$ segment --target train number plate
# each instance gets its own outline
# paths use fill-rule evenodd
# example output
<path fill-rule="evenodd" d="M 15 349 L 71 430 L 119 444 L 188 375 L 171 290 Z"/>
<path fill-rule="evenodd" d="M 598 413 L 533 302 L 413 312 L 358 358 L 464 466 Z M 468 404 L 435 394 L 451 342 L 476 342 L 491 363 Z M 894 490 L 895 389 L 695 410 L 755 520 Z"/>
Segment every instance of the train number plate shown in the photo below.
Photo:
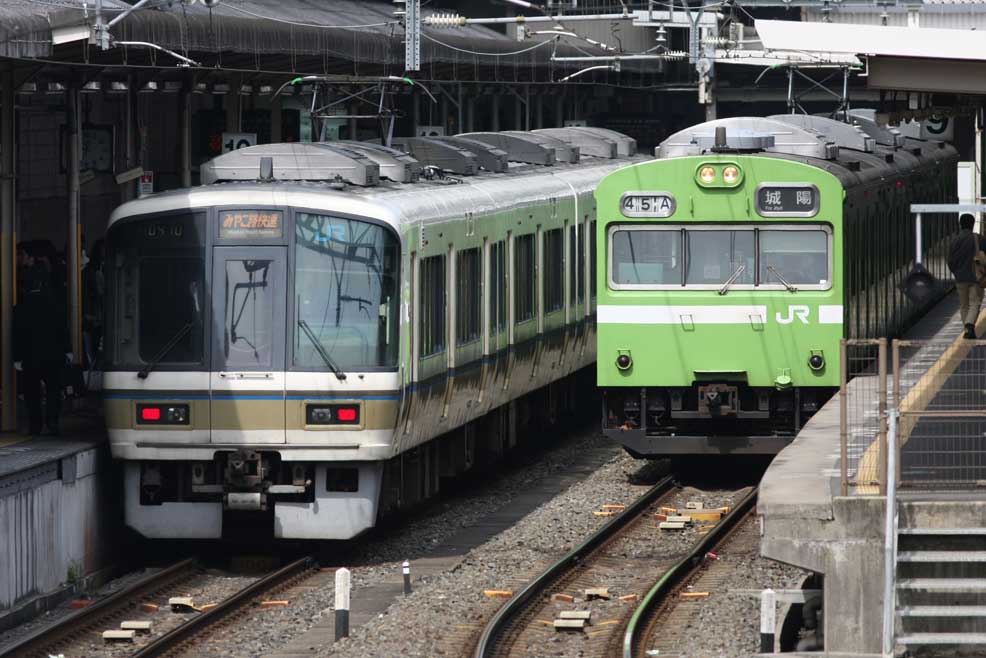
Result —
<path fill-rule="evenodd" d="M 661 192 L 640 192 L 636 193 L 627 193 L 622 196 L 620 204 L 622 213 L 625 217 L 636 218 L 663 218 L 670 217 L 675 212 L 676 204 L 674 196 L 669 193 Z"/>

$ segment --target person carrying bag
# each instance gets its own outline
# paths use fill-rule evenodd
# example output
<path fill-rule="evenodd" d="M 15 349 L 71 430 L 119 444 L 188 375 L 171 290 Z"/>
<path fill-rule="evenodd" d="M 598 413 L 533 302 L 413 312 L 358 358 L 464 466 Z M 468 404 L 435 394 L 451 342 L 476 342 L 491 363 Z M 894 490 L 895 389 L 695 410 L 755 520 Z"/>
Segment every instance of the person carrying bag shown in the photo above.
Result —
<path fill-rule="evenodd" d="M 975 219 L 972 214 L 964 213 L 959 218 L 960 232 L 951 242 L 949 246 L 948 265 L 954 277 L 960 304 L 960 317 L 965 329 L 964 336 L 969 339 L 976 339 L 975 327 L 986 287 L 986 237 L 974 233 Z"/>

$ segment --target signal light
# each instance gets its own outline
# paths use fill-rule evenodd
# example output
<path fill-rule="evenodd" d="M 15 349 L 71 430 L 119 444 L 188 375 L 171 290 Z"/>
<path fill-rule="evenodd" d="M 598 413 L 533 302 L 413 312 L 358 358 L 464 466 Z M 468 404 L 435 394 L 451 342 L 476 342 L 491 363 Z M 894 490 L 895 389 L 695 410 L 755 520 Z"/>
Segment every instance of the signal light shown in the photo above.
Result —
<path fill-rule="evenodd" d="M 161 420 L 161 409 L 157 407 L 145 407 L 141 409 L 141 419 L 145 421 L 150 421 L 152 422 Z"/>
<path fill-rule="evenodd" d="M 715 179 L 715 169 L 710 166 L 703 166 L 699 172 L 699 177 L 702 182 L 707 184 L 712 183 Z"/>
<path fill-rule="evenodd" d="M 738 167 L 730 165 L 723 169 L 723 181 L 727 184 L 733 185 L 738 182 L 740 173 Z"/>
<path fill-rule="evenodd" d="M 336 413 L 338 422 L 354 422 L 357 418 L 357 412 L 356 408 L 343 407 L 338 409 Z"/>

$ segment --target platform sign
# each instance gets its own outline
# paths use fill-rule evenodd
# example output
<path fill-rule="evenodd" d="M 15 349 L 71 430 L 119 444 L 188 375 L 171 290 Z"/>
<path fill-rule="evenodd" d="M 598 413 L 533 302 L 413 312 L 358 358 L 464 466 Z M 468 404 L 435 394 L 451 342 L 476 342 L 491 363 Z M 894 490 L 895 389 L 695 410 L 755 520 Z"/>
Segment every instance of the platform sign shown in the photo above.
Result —
<path fill-rule="evenodd" d="M 154 193 L 154 171 L 145 171 L 139 176 L 138 187 L 138 196 L 143 197 Z"/>
<path fill-rule="evenodd" d="M 256 133 L 244 133 L 222 132 L 222 152 L 226 153 L 243 148 L 256 145 L 257 141 Z"/>
<path fill-rule="evenodd" d="M 819 194 L 817 188 L 812 184 L 767 183 L 758 187 L 756 191 L 756 206 L 758 214 L 762 216 L 809 217 L 816 215 L 819 209 Z"/>

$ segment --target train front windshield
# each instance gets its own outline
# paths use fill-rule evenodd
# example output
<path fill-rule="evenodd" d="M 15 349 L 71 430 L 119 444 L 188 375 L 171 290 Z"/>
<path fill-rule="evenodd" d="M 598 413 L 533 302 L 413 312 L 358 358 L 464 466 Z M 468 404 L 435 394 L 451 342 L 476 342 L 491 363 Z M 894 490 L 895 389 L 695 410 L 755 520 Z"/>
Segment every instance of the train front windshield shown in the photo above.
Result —
<path fill-rule="evenodd" d="M 354 219 L 298 211 L 293 216 L 294 231 L 281 231 L 282 240 L 265 235 L 258 245 L 246 233 L 220 234 L 208 230 L 208 213 L 174 213 L 121 220 L 110 229 L 107 241 L 106 370 L 164 370 L 261 369 L 370 371 L 396 369 L 398 356 L 399 286 L 400 245 L 397 236 L 387 227 Z"/>

